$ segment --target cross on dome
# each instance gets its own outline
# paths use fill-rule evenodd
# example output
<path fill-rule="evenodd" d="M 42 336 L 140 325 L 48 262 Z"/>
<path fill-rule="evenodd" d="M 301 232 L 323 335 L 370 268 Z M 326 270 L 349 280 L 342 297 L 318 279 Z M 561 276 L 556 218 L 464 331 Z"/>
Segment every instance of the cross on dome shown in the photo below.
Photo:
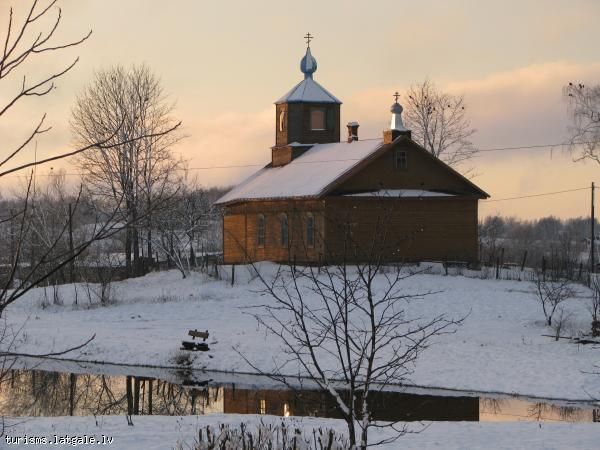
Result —
<path fill-rule="evenodd" d="M 306 39 L 307 47 L 310 47 L 310 42 L 313 38 L 314 40 L 314 35 L 311 35 L 309 31 L 304 37 Z"/>
<path fill-rule="evenodd" d="M 390 129 L 398 131 L 409 131 L 405 127 L 403 123 L 401 115 L 403 111 L 403 107 L 398 103 L 398 99 L 400 95 L 397 91 L 392 95 L 395 99 L 395 103 L 391 106 L 390 111 L 392 114 Z"/>
<path fill-rule="evenodd" d="M 310 41 L 315 37 L 308 32 L 304 37 L 306 39 L 307 47 L 305 56 L 301 59 L 300 68 L 303 73 L 305 78 L 312 78 L 312 74 L 317 70 L 317 64 L 316 59 L 312 56 L 310 48 Z"/>

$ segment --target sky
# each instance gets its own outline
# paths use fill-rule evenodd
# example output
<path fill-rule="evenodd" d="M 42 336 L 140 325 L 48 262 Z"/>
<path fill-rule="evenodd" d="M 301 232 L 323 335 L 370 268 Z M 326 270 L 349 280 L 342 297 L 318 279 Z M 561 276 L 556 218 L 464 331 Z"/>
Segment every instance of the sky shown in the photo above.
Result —
<path fill-rule="evenodd" d="M 472 142 L 482 149 L 564 143 L 568 136 L 569 115 L 561 88 L 571 80 L 589 85 L 600 83 L 600 55 L 597 50 L 597 25 L 600 21 L 600 3 L 594 0 L 482 1 L 434 0 L 312 1 L 292 2 L 269 0 L 214 2 L 186 0 L 167 2 L 155 0 L 59 0 L 63 20 L 55 42 L 77 39 L 92 30 L 92 35 L 83 45 L 57 53 L 36 55 L 19 72 L 0 83 L 0 104 L 16 89 L 24 76 L 32 80 L 60 69 L 79 56 L 77 67 L 59 80 L 56 89 L 46 97 L 28 98 L 0 119 L 0 146 L 8 148 L 23 140 L 44 112 L 52 130 L 37 139 L 37 158 L 48 156 L 73 148 L 69 120 L 74 101 L 96 71 L 116 65 L 147 64 L 160 79 L 169 100 L 175 104 L 174 116 L 182 122 L 186 138 L 173 149 L 195 168 L 251 165 L 225 169 L 192 169 L 204 186 L 236 184 L 269 160 L 275 133 L 275 109 L 273 102 L 302 79 L 298 64 L 305 51 L 304 35 L 309 32 L 316 37 L 310 46 L 319 66 L 314 78 L 342 101 L 342 122 L 359 121 L 359 138 L 379 137 L 389 122 L 389 108 L 396 90 L 402 94 L 412 85 L 429 78 L 440 90 L 465 97 L 469 119 L 476 132 Z M 496 213 L 530 219 L 550 215 L 566 218 L 589 215 L 590 190 L 504 201 L 500 199 L 582 188 L 600 180 L 600 164 L 573 161 L 573 155 L 559 147 L 482 153 L 466 166 L 477 176 L 472 180 L 491 195 L 490 201 L 480 202 L 480 217 Z M 0 39 L 4 39 L 9 7 L 13 4 L 17 21 L 29 0 L 0 0 Z M 6 196 L 23 178 L 12 177 L 1 182 L 0 191 Z M 77 182 L 77 169 L 66 162 L 52 165 L 54 171 L 64 166 L 72 183 Z M 31 159 L 35 148 L 31 146 L 21 160 Z M 38 170 L 40 179 L 52 169 L 44 166 Z"/>

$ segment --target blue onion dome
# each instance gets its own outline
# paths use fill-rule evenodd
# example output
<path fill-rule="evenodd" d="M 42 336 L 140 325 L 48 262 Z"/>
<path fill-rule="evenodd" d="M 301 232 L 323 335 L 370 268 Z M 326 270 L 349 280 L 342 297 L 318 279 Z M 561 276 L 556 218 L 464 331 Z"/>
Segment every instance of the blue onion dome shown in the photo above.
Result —
<path fill-rule="evenodd" d="M 308 47 L 305 55 L 302 59 L 300 65 L 301 70 L 304 74 L 306 78 L 312 78 L 312 74 L 317 70 L 317 64 L 316 60 L 312 55 L 309 47 Z"/>
<path fill-rule="evenodd" d="M 403 111 L 403 107 L 397 102 L 391 106 L 391 107 L 390 111 L 394 114 L 401 114 Z"/>

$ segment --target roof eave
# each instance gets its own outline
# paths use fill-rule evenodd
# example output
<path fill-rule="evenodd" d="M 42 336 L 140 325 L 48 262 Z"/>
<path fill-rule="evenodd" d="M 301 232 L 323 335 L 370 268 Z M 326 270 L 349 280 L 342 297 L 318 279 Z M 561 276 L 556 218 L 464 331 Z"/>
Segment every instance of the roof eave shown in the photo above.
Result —
<path fill-rule="evenodd" d="M 296 100 L 291 100 L 281 99 L 273 103 L 276 105 L 287 103 L 288 104 L 304 103 L 307 104 L 338 104 L 340 105 L 344 103 L 338 100 L 336 102 L 335 100 L 323 101 L 318 101 Z"/>

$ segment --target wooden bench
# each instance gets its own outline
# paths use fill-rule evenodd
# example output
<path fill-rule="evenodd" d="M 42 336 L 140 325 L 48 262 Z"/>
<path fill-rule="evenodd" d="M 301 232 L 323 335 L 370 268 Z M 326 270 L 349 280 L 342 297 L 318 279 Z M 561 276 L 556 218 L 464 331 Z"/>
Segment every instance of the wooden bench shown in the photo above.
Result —
<path fill-rule="evenodd" d="M 209 336 L 208 330 L 204 331 L 193 330 L 189 330 L 188 335 L 192 337 L 191 341 L 182 341 L 182 345 L 181 350 L 196 351 L 208 351 L 209 349 L 208 345 L 205 341 Z M 196 338 L 202 338 L 203 342 L 197 342 L 193 341 Z"/>

